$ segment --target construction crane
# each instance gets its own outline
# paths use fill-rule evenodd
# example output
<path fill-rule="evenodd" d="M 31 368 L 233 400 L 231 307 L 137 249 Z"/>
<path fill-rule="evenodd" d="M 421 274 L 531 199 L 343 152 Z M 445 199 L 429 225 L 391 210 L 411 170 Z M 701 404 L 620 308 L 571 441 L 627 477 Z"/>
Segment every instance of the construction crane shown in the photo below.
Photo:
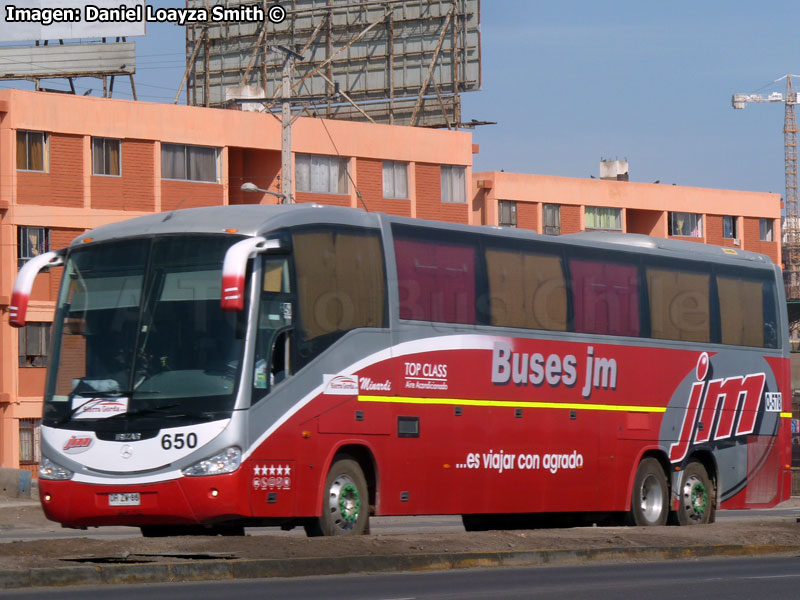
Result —
<path fill-rule="evenodd" d="M 800 301 L 800 215 L 798 209 L 797 146 L 797 124 L 795 114 L 795 107 L 800 101 L 800 94 L 795 93 L 792 82 L 793 75 L 788 74 L 772 82 L 776 83 L 786 79 L 786 93 L 774 92 L 768 95 L 754 94 L 734 94 L 732 98 L 733 109 L 744 109 L 748 103 L 770 103 L 779 102 L 785 105 L 784 135 L 785 155 L 785 195 L 784 199 L 785 213 L 782 240 L 782 255 L 784 266 L 784 280 L 787 300 Z"/>

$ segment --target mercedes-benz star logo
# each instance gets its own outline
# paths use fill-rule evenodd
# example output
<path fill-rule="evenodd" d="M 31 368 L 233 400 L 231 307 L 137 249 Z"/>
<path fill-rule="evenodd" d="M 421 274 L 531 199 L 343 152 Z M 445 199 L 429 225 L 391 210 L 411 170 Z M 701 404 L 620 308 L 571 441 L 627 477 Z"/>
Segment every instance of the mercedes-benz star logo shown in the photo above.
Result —
<path fill-rule="evenodd" d="M 128 459 L 132 457 L 133 453 L 133 449 L 130 445 L 126 444 L 121 447 L 121 457 L 124 459 Z"/>

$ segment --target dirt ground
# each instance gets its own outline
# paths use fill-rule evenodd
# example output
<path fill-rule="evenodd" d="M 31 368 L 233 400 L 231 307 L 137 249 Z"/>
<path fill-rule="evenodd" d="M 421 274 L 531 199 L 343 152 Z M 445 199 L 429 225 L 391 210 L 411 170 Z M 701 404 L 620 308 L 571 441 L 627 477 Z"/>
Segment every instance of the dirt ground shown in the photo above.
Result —
<path fill-rule="evenodd" d="M 397 534 L 382 534 L 348 538 L 308 538 L 274 534 L 239 537 L 194 537 L 109 539 L 86 537 L 0 542 L 0 570 L 63 566 L 84 560 L 89 564 L 105 562 L 152 562 L 217 558 L 286 558 L 469 552 L 523 551 L 548 549 L 619 548 L 726 545 L 800 545 L 800 526 L 795 517 L 776 517 L 761 519 L 725 519 L 707 526 L 642 528 L 628 527 L 585 527 L 507 531 Z M 36 503 L 19 504 L 0 500 L 0 539 L 17 536 L 23 531 L 60 532 L 60 525 L 47 521 Z M 782 508 L 800 508 L 800 500 L 795 499 L 783 504 Z"/>

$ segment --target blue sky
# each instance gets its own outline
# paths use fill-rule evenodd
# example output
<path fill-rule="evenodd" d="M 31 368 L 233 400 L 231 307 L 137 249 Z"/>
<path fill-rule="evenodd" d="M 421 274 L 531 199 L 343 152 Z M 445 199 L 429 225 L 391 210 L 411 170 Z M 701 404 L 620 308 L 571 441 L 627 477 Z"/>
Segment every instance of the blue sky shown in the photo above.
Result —
<path fill-rule="evenodd" d="M 784 104 L 751 104 L 744 110 L 733 110 L 729 101 L 733 92 L 753 93 L 786 73 L 800 73 L 800 2 L 683 1 L 662 2 L 622 0 L 612 3 L 573 0 L 521 2 L 483 0 L 482 7 L 483 91 L 464 96 L 465 117 L 499 122 L 475 132 L 482 151 L 475 161 L 477 168 L 580 177 L 597 176 L 600 157 L 629 160 L 631 178 L 637 181 L 784 193 L 783 133 Z M 770 84 L 760 92 L 783 91 L 783 84 Z"/>
<path fill-rule="evenodd" d="M 782 193 L 784 189 L 783 104 L 752 104 L 742 111 L 731 109 L 730 98 L 733 93 L 783 91 L 783 83 L 770 83 L 788 72 L 800 73 L 800 3 L 789 1 L 763 3 L 717 0 L 660 2 L 633 0 L 602 3 L 591 0 L 481 0 L 482 91 L 463 95 L 463 118 L 498 122 L 475 129 L 474 142 L 480 144 L 480 154 L 475 157 L 475 170 L 498 170 L 585 178 L 598 175 L 600 157 L 629 160 L 631 179 L 637 181 Z M 137 44 L 136 88 L 141 101 L 172 102 L 185 66 L 183 29 L 175 25 L 148 24 L 145 38 L 134 38 Z M 95 80 L 83 79 L 78 82 L 79 94 L 90 88 L 99 96 L 103 86 Z M 129 85 L 122 79 L 115 84 L 115 97 L 131 98 Z M 183 1 L 150 1 L 155 7 L 183 6 Z M 30 87 L 4 81 L 0 87 Z M 47 87 L 67 87 L 54 79 Z"/>

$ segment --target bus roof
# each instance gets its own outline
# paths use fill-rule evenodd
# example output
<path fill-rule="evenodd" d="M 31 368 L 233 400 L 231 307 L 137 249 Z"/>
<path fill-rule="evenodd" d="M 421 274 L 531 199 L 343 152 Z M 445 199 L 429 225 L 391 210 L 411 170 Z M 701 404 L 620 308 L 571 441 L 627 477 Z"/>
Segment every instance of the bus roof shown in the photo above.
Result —
<path fill-rule="evenodd" d="M 476 232 L 486 235 L 579 246 L 600 247 L 652 254 L 667 254 L 691 259 L 741 263 L 746 260 L 752 266 L 773 267 L 772 261 L 765 255 L 739 249 L 695 242 L 653 237 L 640 234 L 594 231 L 555 236 L 543 235 L 529 230 L 494 226 L 475 226 L 423 220 L 368 212 L 359 209 L 307 203 L 288 205 L 241 205 L 192 208 L 152 214 L 103 226 L 87 232 L 73 240 L 71 247 L 81 246 L 86 241 L 98 242 L 140 236 L 186 233 L 203 233 L 236 234 L 247 236 L 263 235 L 279 228 L 314 223 L 327 223 L 377 228 L 384 222 L 405 224 L 456 232 Z"/>
<path fill-rule="evenodd" d="M 219 206 L 183 209 L 147 215 L 99 227 L 76 238 L 72 243 L 72 247 L 83 244 L 87 237 L 95 242 L 139 236 L 187 233 L 201 233 L 238 234 L 248 236 L 260 235 L 280 227 L 320 222 L 343 223 L 369 227 L 379 227 L 378 215 L 354 209 L 307 203 L 289 205 L 247 205 Z"/>
<path fill-rule="evenodd" d="M 615 232 L 589 231 L 562 236 L 591 244 L 602 243 L 627 246 L 633 248 L 645 248 L 656 250 L 695 255 L 700 259 L 715 260 L 722 256 L 732 259 L 744 260 L 772 265 L 771 259 L 766 255 L 734 248 L 703 243 L 699 240 L 695 242 L 655 237 L 639 234 Z"/>

